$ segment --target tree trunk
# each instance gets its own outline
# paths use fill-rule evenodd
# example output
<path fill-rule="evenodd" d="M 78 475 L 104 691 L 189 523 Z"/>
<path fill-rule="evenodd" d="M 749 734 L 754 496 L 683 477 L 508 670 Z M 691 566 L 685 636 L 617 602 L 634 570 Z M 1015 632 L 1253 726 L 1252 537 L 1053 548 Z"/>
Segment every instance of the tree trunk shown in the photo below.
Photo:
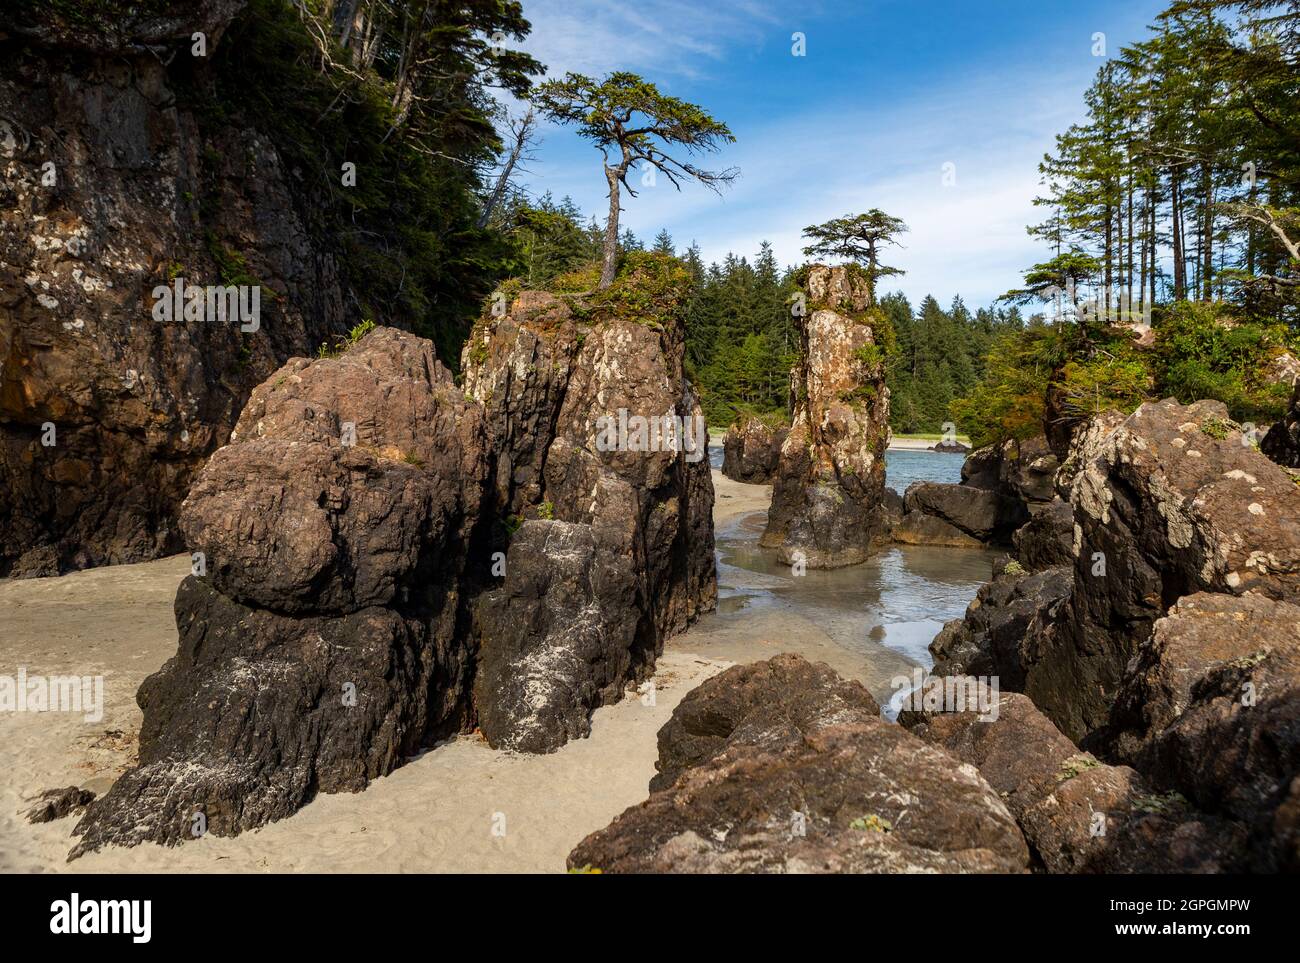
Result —
<path fill-rule="evenodd" d="M 606 175 L 609 188 L 609 208 L 603 242 L 603 260 L 598 289 L 610 288 L 615 278 L 617 265 L 618 231 L 620 205 L 619 201 L 620 191 L 619 179 L 620 169 L 606 166 Z"/>
<path fill-rule="evenodd" d="M 1202 247 L 1202 296 L 1205 301 L 1212 301 L 1214 202 L 1215 196 L 1210 166 L 1205 162 L 1202 166 L 1202 181 L 1205 200 Z"/>
<path fill-rule="evenodd" d="M 1185 258 L 1183 246 L 1182 215 L 1180 200 L 1180 175 L 1175 168 L 1171 178 L 1171 198 L 1173 269 L 1173 301 L 1182 301 L 1185 296 Z"/>

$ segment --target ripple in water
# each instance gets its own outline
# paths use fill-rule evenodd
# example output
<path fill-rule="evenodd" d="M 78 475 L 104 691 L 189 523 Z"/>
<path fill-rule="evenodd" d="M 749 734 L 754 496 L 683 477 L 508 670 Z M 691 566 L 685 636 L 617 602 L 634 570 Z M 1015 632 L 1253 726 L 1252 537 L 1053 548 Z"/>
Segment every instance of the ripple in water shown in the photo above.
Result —
<path fill-rule="evenodd" d="M 990 578 L 992 553 L 986 550 L 894 545 L 862 564 L 828 571 L 810 570 L 803 576 L 793 576 L 790 566 L 782 564 L 775 553 L 757 545 L 766 521 L 764 513 L 753 513 L 732 521 L 717 533 L 720 613 L 754 612 L 777 605 L 815 622 L 840 646 L 866 655 L 870 640 L 894 649 L 928 670 L 934 663 L 927 647 L 946 621 L 961 617 L 980 586 Z M 958 481 L 962 456 L 923 451 L 889 451 L 887 465 L 889 484 L 901 491 L 917 480 Z"/>

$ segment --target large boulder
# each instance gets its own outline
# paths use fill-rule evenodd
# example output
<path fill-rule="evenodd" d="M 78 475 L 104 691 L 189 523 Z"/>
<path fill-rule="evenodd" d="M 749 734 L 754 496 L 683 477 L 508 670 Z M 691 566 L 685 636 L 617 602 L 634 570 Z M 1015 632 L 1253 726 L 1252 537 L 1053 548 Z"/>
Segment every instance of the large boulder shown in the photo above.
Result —
<path fill-rule="evenodd" d="M 877 339 L 877 329 L 883 322 L 878 309 L 868 307 L 868 283 L 851 268 L 814 265 L 807 272 L 808 310 L 798 318 L 801 331 L 800 361 L 792 372 L 793 413 L 791 429 L 782 445 L 763 545 L 778 550 L 786 563 L 801 561 L 812 568 L 830 568 L 862 562 L 883 541 L 887 524 L 882 513 L 890 397 L 884 379 L 884 350 Z"/>
<path fill-rule="evenodd" d="M 1071 557 L 1068 591 L 1045 598 L 1039 618 L 1014 617 L 1026 632 L 1014 659 L 1000 663 L 1006 688 L 1024 691 L 1068 737 L 1080 742 L 1108 725 L 1110 708 L 1131 659 L 1150 638 L 1155 623 L 1182 597 L 1199 592 L 1239 595 L 1251 592 L 1279 601 L 1296 602 L 1300 592 L 1300 525 L 1300 492 L 1288 473 L 1252 448 L 1219 402 L 1200 402 L 1188 406 L 1168 401 L 1144 404 L 1126 419 L 1106 413 L 1082 425 L 1058 474 L 1058 483 L 1069 483 L 1072 533 L 1068 554 L 1063 543 L 1065 518 L 1055 518 L 1056 507 L 1020 538 L 1036 563 Z M 967 628 L 948 635 L 975 640 L 974 649 L 987 650 L 980 641 L 990 610 L 969 613 Z"/>
<path fill-rule="evenodd" d="M 913 733 L 975 767 L 1003 799 L 1017 821 L 1042 869 L 1051 873 L 1116 872 L 1220 872 L 1235 868 L 1243 834 L 1239 827 L 1191 810 L 1177 799 L 1154 792 L 1131 767 L 1106 765 L 1088 753 L 1082 753 L 1023 694 L 1003 693 L 997 698 L 997 716 L 970 711 L 925 713 L 911 719 Z"/>
<path fill-rule="evenodd" d="M 115 4 L 111 24 L 94 24 L 28 3 L 0 14 L 0 490 L 0 577 L 45 576 L 97 565 L 146 560 L 184 548 L 177 511 L 200 467 L 227 439 L 249 392 L 289 357 L 306 354 L 344 328 L 346 289 L 331 241 L 313 234 L 300 206 L 301 186 L 269 139 L 238 114 L 217 120 L 175 89 L 180 63 L 190 85 L 210 84 L 212 59 L 243 0 L 203 0 L 191 3 Z M 198 319 L 156 316 L 156 287 L 240 284 L 259 290 L 258 326 L 204 309 Z M 189 57 L 195 31 L 207 36 L 208 58 Z"/>
<path fill-rule="evenodd" d="M 975 539 L 983 542 L 1008 543 L 1012 534 L 1028 517 L 1021 501 L 1000 492 L 966 485 L 922 481 L 911 484 L 904 495 L 905 507 L 908 512 L 917 512 L 937 517 Z"/>
<path fill-rule="evenodd" d="M 319 792 L 358 791 L 434 740 L 465 727 L 472 718 L 473 649 L 463 629 L 476 574 L 469 562 L 485 554 L 474 547 L 488 476 L 487 438 L 482 409 L 464 398 L 422 338 L 380 327 L 340 358 L 292 362 L 255 391 L 233 437 L 205 468 L 182 508 L 182 524 L 196 552 L 194 572 L 176 594 L 179 652 L 141 686 L 137 699 L 144 713 L 138 764 L 91 806 L 75 830 L 82 838 L 73 855 L 107 844 L 132 845 L 145 840 L 174 844 L 207 832 L 228 836 L 289 815 Z"/>
<path fill-rule="evenodd" d="M 891 528 L 891 536 L 894 541 L 902 544 L 976 548 L 983 547 L 984 543 L 942 518 L 919 510 L 912 510 L 903 515 Z"/>
<path fill-rule="evenodd" d="M 1201 807 L 1222 813 L 1251 827 L 1251 868 L 1263 871 L 1300 868 L 1300 856 L 1293 821 L 1294 783 L 1300 773 L 1300 606 L 1251 594 L 1238 597 L 1200 592 L 1181 600 L 1155 627 L 1154 635 L 1130 666 L 1113 706 L 1110 724 L 1097 741 L 1116 757 L 1130 760 L 1164 788 L 1179 792 Z"/>
<path fill-rule="evenodd" d="M 1109 707 L 1129 661 L 1151 636 L 1154 623 L 1181 597 L 1201 591 L 1240 595 L 1250 591 L 1281 601 L 1300 602 L 1300 490 L 1285 471 L 1248 445 L 1220 402 L 1199 402 L 1188 406 L 1168 401 L 1144 404 L 1100 441 L 1096 452 L 1073 479 L 1071 496 L 1076 528 L 1075 584 L 1070 606 L 1053 638 L 1040 641 L 1040 660 L 1052 678 L 1032 697 L 1067 734 L 1077 739 L 1106 724 Z"/>
<path fill-rule="evenodd" d="M 781 448 L 790 429 L 786 426 L 773 426 L 755 416 L 747 416 L 730 424 L 724 436 L 724 457 L 721 471 L 723 475 L 736 481 L 752 484 L 765 484 L 771 482 L 779 463 Z"/>
<path fill-rule="evenodd" d="M 811 663 L 796 654 L 782 654 L 761 662 L 739 666 L 687 693 L 658 734 L 659 755 L 649 789 L 656 791 L 670 786 L 683 772 L 716 756 L 737 741 L 766 744 L 810 734 L 834 725 L 879 715 L 880 707 L 861 684 L 844 679 L 824 663 Z"/>
<path fill-rule="evenodd" d="M 685 699 L 660 735 L 660 773 L 650 798 L 579 844 L 569 856 L 568 866 L 612 872 L 815 872 L 819 873 L 914 872 L 1021 872 L 1029 866 L 1029 850 L 1005 805 L 975 770 L 881 718 L 866 690 L 793 655 L 769 662 L 735 667 L 709 680 Z"/>

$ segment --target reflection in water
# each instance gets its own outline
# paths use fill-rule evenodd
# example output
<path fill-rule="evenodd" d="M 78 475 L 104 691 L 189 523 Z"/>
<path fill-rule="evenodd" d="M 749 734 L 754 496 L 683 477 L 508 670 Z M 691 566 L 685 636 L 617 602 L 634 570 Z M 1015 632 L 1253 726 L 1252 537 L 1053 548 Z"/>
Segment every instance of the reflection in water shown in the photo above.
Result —
<path fill-rule="evenodd" d="M 821 629 L 837 645 L 869 662 L 878 659 L 881 645 L 928 669 L 934 664 L 928 646 L 947 620 L 961 617 L 981 585 L 991 577 L 991 552 L 981 549 L 892 545 L 862 564 L 828 571 L 812 570 L 796 577 L 789 566 L 781 563 L 776 552 L 758 547 L 766 521 L 765 511 L 738 516 L 716 532 L 719 589 L 718 616 L 724 620 L 749 619 L 775 611 L 804 618 Z M 900 492 L 918 480 L 959 482 L 963 456 L 925 451 L 891 450 L 887 456 L 887 481 Z M 903 691 L 898 691 L 884 711 L 887 717 L 895 718 Z M 721 446 L 710 446 L 710 460 L 716 469 L 721 465 Z"/>
<path fill-rule="evenodd" d="M 718 532 L 719 612 L 757 611 L 769 606 L 786 607 L 816 623 L 841 647 L 866 654 L 865 640 L 870 639 L 894 649 L 927 668 L 933 664 L 927 646 L 947 620 L 960 617 L 982 583 L 989 579 L 991 554 L 982 550 L 899 545 L 886 547 L 880 554 L 859 565 L 833 570 L 808 570 L 803 576 L 792 575 L 791 567 L 780 562 L 776 553 L 757 546 L 766 520 L 762 512 L 741 517 Z"/>

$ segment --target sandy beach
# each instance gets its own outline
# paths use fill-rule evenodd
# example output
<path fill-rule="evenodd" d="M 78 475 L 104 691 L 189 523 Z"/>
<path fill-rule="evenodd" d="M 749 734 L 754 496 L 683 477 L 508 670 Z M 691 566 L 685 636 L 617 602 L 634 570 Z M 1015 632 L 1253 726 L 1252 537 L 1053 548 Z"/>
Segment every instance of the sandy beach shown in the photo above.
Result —
<path fill-rule="evenodd" d="M 102 793 L 133 760 L 142 717 L 133 697 L 140 683 L 176 651 L 172 600 L 189 567 L 188 557 L 179 556 L 148 563 L 107 567 L 51 578 L 0 582 L 0 635 L 5 673 L 103 675 L 104 717 L 94 723 L 69 712 L 17 712 L 0 717 L 0 871 L 161 872 L 307 872 L 330 871 L 563 872 L 565 857 L 578 841 L 645 797 L 657 754 L 656 734 L 685 692 L 729 665 L 791 651 L 828 663 L 882 695 L 890 677 L 912 665 L 905 657 L 883 646 L 868 659 L 838 646 L 819 626 L 790 612 L 771 611 L 741 618 L 710 614 L 667 644 L 654 678 L 654 705 L 634 693 L 594 714 L 591 737 L 571 742 L 552 755 L 534 756 L 493 751 L 477 735 L 462 735 L 420 756 L 357 795 L 322 795 L 291 818 L 234 838 L 207 837 L 172 849 L 154 845 L 104 850 L 67 865 L 75 817 L 32 826 L 21 814 L 40 790 L 75 785 Z M 767 510 L 771 488 L 731 482 L 715 470 L 715 524 L 719 528 Z M 505 835 L 493 834 L 501 819 L 504 813 Z"/>

